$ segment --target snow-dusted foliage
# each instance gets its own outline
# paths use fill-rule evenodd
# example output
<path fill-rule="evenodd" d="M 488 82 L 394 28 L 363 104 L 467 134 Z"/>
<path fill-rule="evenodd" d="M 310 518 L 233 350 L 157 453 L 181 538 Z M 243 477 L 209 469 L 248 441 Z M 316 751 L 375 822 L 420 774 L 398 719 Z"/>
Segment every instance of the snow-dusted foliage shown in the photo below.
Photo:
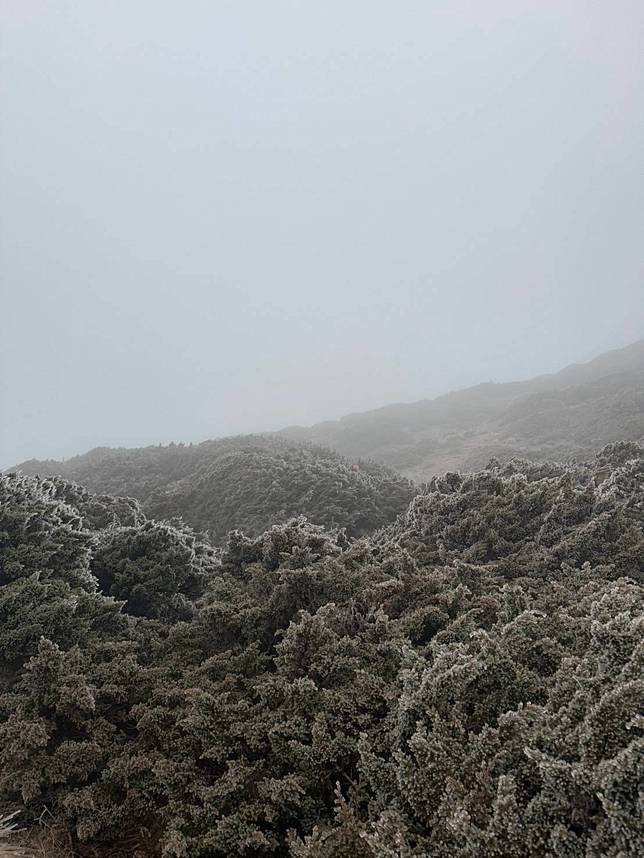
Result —
<path fill-rule="evenodd" d="M 213 552 L 185 528 L 145 521 L 138 510 L 88 498 L 56 481 L 3 477 L 0 481 L 0 683 L 0 795 L 8 807 L 24 806 L 24 819 L 37 820 L 45 809 L 79 841 L 98 849 L 136 842 L 142 854 L 179 858 L 276 855 L 297 858 L 409 858 L 413 856 L 619 858 L 641 854 L 644 712 L 644 451 L 629 443 L 605 448 L 592 463 L 567 466 L 516 461 L 469 475 L 448 474 L 434 480 L 394 525 L 358 542 L 298 518 L 253 537 L 233 531 L 223 552 Z"/>
<path fill-rule="evenodd" d="M 98 449 L 64 462 L 27 462 L 19 466 L 27 474 L 57 474 L 80 483 L 92 491 L 137 498 L 148 516 L 159 520 L 181 518 L 192 527 L 207 534 L 214 543 L 224 543 L 229 531 L 238 528 L 248 535 L 258 535 L 275 523 L 284 523 L 291 518 L 304 515 L 312 522 L 330 528 L 344 528 L 350 536 L 360 536 L 392 522 L 405 510 L 416 490 L 411 482 L 384 465 L 368 461 L 348 460 L 329 449 L 268 436 L 241 436 L 186 446 L 182 444 L 134 449 Z"/>

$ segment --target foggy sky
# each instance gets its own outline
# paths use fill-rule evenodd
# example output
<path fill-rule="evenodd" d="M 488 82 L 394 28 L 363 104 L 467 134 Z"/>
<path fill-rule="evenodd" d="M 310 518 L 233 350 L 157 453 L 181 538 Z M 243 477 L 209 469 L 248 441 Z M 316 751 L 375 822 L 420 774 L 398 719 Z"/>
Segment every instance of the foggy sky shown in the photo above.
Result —
<path fill-rule="evenodd" d="M 0 467 L 31 457 L 66 457 L 98 445 L 142 445 L 305 424 L 396 401 L 414 400 L 478 382 L 530 377 L 644 337 L 644 4 L 639 0 L 451 0 L 338 2 L 105 0 L 2 0 L 1 113 Z"/>

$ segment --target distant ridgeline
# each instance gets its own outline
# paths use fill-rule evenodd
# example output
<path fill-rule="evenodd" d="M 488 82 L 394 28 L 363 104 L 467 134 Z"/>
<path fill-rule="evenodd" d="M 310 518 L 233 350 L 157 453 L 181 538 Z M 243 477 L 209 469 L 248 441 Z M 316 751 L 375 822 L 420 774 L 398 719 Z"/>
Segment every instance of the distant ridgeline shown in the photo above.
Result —
<path fill-rule="evenodd" d="M 231 529 L 240 528 L 249 534 L 258 534 L 273 524 L 303 513 L 311 522 L 331 528 L 345 528 L 349 537 L 365 534 L 393 521 L 407 506 L 416 491 L 412 483 L 386 466 L 366 461 L 348 461 L 335 452 L 316 446 L 263 436 L 241 436 L 186 446 L 182 444 L 134 449 L 100 448 L 64 462 L 32 460 L 17 466 L 22 473 L 46 475 L 58 474 L 81 484 L 92 491 L 139 499 L 146 514 L 161 519 L 180 517 L 195 529 L 209 533 L 215 543 L 223 539 Z"/>
<path fill-rule="evenodd" d="M 205 543 L 183 524 L 149 520 L 137 501 L 90 493 L 60 477 L 0 475 L 0 809 L 20 809 L 43 854 L 57 858 L 56 842 L 73 843 L 76 856 L 252 857 L 331 858 L 595 856 L 636 858 L 644 838 L 640 789 L 644 778 L 643 610 L 644 602 L 644 451 L 632 443 L 610 444 L 587 464 L 492 463 L 479 473 L 437 476 L 401 516 L 373 535 L 355 540 L 297 518 L 254 536 L 233 532 L 222 550 Z M 137 484 L 149 507 L 160 484 L 182 488 L 203 449 L 98 453 L 82 460 L 89 473 L 129 495 Z M 408 492 L 410 487 L 379 471 L 354 471 L 340 459 L 283 450 L 284 465 L 274 465 L 274 480 L 289 476 L 295 460 L 319 470 L 332 523 L 340 519 L 330 474 L 341 475 L 357 508 L 370 479 Z M 228 474 L 228 455 L 248 458 L 254 476 L 268 452 L 232 449 L 217 458 L 218 473 Z M 250 505 L 250 478 L 242 476 L 240 508 L 256 523 L 262 513 Z M 208 470 L 198 491 L 210 486 Z"/>
<path fill-rule="evenodd" d="M 573 365 L 556 374 L 508 384 L 484 384 L 431 400 L 391 406 L 308 427 L 292 427 L 279 433 L 233 437 L 187 446 L 181 444 L 137 449 L 99 448 L 65 462 L 32 460 L 17 466 L 24 474 L 61 475 L 99 493 L 138 498 L 148 516 L 165 519 L 178 516 L 219 543 L 231 529 L 239 527 L 249 534 L 258 534 L 273 524 L 303 513 L 315 524 L 345 528 L 350 536 L 364 535 L 394 520 L 416 492 L 409 479 L 422 483 L 443 472 L 480 469 L 492 458 L 525 457 L 540 461 L 591 457 L 608 442 L 644 440 L 644 343 L 643 339 L 627 348 L 607 353 L 586 364 Z"/>
<path fill-rule="evenodd" d="M 606 353 L 585 364 L 572 365 L 555 374 L 542 376 L 526 381 L 501 384 L 487 383 L 429 400 L 389 406 L 304 428 L 293 428 L 283 431 L 286 437 L 322 444 L 349 457 L 360 455 L 384 462 L 413 479 L 421 482 L 448 470 L 471 470 L 483 467 L 492 456 L 504 459 L 520 456 L 543 460 L 591 457 L 607 443 L 623 440 L 637 441 L 644 438 L 644 339 L 626 348 Z"/>

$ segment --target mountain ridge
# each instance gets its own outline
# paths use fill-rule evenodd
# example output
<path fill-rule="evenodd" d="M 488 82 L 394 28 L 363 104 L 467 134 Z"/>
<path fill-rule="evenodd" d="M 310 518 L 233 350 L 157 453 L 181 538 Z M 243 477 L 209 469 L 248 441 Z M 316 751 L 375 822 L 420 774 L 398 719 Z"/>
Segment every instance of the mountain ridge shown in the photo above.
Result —
<path fill-rule="evenodd" d="M 215 447 L 286 442 L 329 449 L 353 463 L 358 460 L 380 462 L 416 482 L 424 482 L 445 471 L 476 470 L 493 458 L 505 460 L 518 456 L 538 460 L 563 460 L 591 457 L 606 444 L 619 440 L 638 441 L 644 438 L 644 338 L 621 349 L 613 349 L 583 363 L 572 363 L 559 371 L 512 382 L 486 382 L 429 399 L 408 403 L 394 403 L 364 412 L 355 412 L 309 426 L 289 426 L 279 431 L 236 436 L 189 445 L 177 444 L 142 447 L 149 459 L 158 456 L 179 459 L 178 451 L 193 451 L 187 455 L 197 457 Z M 111 459 L 118 470 L 129 469 L 130 448 L 99 447 L 62 462 L 30 460 L 14 467 L 27 473 L 55 473 L 74 478 L 74 469 L 92 462 Z M 120 494 L 122 489 L 111 479 L 88 486 L 96 491 Z M 187 479 L 188 473 L 180 468 L 174 478 Z M 152 483 L 145 490 L 151 492 L 160 487 Z"/>
<path fill-rule="evenodd" d="M 509 458 L 516 456 L 563 459 L 593 455 L 605 444 L 620 439 L 637 441 L 644 436 L 644 338 L 630 345 L 604 353 L 585 363 L 573 363 L 555 373 L 543 374 L 527 380 L 501 383 L 486 382 L 439 396 L 410 403 L 396 403 L 368 411 L 349 414 L 335 421 L 325 421 L 309 427 L 288 427 L 281 433 L 293 439 L 321 444 L 350 457 L 358 454 L 384 462 L 412 479 L 423 481 L 446 470 L 465 470 L 481 467 L 492 457 Z"/>

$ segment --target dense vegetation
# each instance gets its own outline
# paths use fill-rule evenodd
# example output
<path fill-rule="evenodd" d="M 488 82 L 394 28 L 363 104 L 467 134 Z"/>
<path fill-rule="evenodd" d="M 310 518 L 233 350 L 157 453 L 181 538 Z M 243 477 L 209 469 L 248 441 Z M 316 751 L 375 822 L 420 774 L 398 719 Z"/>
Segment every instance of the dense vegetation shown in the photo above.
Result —
<path fill-rule="evenodd" d="M 64 462 L 34 460 L 18 466 L 25 473 L 47 475 L 59 474 L 96 492 L 139 499 L 147 515 L 161 520 L 180 516 L 193 528 L 207 533 L 214 542 L 222 541 L 231 529 L 240 528 L 250 535 L 257 535 L 273 524 L 303 514 L 312 522 L 331 528 L 345 528 L 350 536 L 362 535 L 391 522 L 406 508 L 415 491 L 411 483 L 385 466 L 358 460 L 350 462 L 330 450 L 263 436 L 245 436 L 205 442 L 198 445 L 176 445 L 129 449 L 100 448 Z"/>
<path fill-rule="evenodd" d="M 417 403 L 395 405 L 322 423 L 307 429 L 290 429 L 285 433 L 294 438 L 322 444 L 350 457 L 360 454 L 386 463 L 417 481 L 426 481 L 436 474 L 451 470 L 471 470 L 480 468 L 492 457 L 507 458 L 518 456 L 541 460 L 591 457 L 608 442 L 644 439 L 644 339 L 626 348 L 607 353 L 586 364 L 573 365 L 556 374 L 543 376 L 526 381 L 501 384 L 489 383 Z"/>
<path fill-rule="evenodd" d="M 623 858 L 638 855 L 644 835 L 640 791 L 644 775 L 643 703 L 644 451 L 633 444 L 614 444 L 587 465 L 492 463 L 480 473 L 436 477 L 399 520 L 370 537 L 356 540 L 298 518 L 253 537 L 233 531 L 224 550 L 209 548 L 186 527 L 148 520 L 135 502 L 94 496 L 62 480 L 16 475 L 0 476 L 0 798 L 7 808 L 24 807 L 23 818 L 65 828 L 81 856 L 87 846 L 177 858 L 280 855 L 298 858 L 407 858 L 414 856 L 535 856 Z"/>

